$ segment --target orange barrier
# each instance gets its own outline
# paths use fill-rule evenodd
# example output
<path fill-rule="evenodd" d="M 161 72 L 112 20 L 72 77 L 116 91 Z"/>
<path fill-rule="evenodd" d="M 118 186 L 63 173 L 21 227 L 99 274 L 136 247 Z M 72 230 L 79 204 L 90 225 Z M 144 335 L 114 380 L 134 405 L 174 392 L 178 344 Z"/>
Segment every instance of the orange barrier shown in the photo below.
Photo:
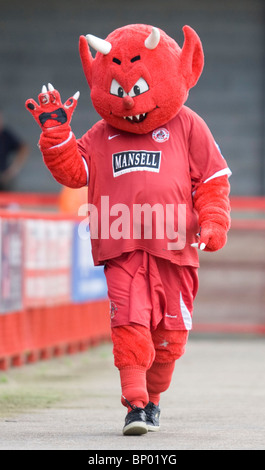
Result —
<path fill-rule="evenodd" d="M 265 197 L 260 197 L 232 196 L 231 199 L 232 219 L 231 228 L 237 230 L 244 230 L 265 231 Z"/>
<path fill-rule="evenodd" d="M 238 219 L 232 218 L 231 228 L 237 230 L 252 230 L 257 231 L 255 230 L 261 231 L 265 231 L 265 219 L 242 219 Z"/>
<path fill-rule="evenodd" d="M 27 193 L 5 192 L 0 192 L 0 207 L 6 207 L 13 204 L 17 204 L 21 206 L 38 206 L 39 209 L 45 207 L 52 207 L 57 208 L 58 204 L 59 194 L 54 194 L 32 193 Z"/>
<path fill-rule="evenodd" d="M 81 351 L 93 344 L 110 339 L 109 306 L 103 280 L 103 269 L 94 268 L 89 260 L 90 242 L 79 241 L 77 227 L 81 219 L 65 213 L 43 211 L 43 204 L 39 210 L 31 208 L 0 210 L 0 271 L 1 275 L 0 290 L 0 370 L 5 370 L 11 366 L 16 366 L 62 354 Z M 92 280 L 91 286 L 96 285 L 98 290 L 88 287 Z M 8 200 L 12 202 L 12 194 Z M 34 198 L 34 205 L 38 199 Z M 44 202 L 40 196 L 39 201 Z"/>
<path fill-rule="evenodd" d="M 203 324 L 205 323 L 199 324 L 195 324 L 193 327 L 193 331 L 197 333 L 207 333 L 230 334 L 239 334 L 265 335 L 265 325 L 260 324 L 256 325 L 250 324 L 229 324 L 221 323 Z"/>
<path fill-rule="evenodd" d="M 232 210 L 255 210 L 253 211 L 259 210 L 265 212 L 265 197 L 259 196 L 261 197 L 252 196 L 254 197 L 244 196 L 232 196 L 231 199 L 231 204 Z"/>
<path fill-rule="evenodd" d="M 46 359 L 64 354 L 69 354 L 82 351 L 93 345 L 106 340 L 110 340 L 110 331 L 108 309 L 108 301 L 99 301 L 80 304 L 70 304 L 48 307 L 41 307 L 0 315 L 0 370 L 5 370 L 12 366 L 18 366 L 39 360 Z"/>

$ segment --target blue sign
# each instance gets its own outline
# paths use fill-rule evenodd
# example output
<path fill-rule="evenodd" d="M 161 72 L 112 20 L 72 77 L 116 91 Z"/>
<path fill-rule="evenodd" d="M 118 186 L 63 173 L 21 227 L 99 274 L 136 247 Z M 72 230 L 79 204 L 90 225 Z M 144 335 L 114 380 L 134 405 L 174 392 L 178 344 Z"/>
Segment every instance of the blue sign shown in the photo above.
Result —
<path fill-rule="evenodd" d="M 72 298 L 73 302 L 82 302 L 99 300 L 103 300 L 107 299 L 107 286 L 103 266 L 99 266 L 95 267 L 93 261 L 91 250 L 91 243 L 89 233 L 87 237 L 80 237 L 78 230 L 78 224 L 76 224 L 74 228 L 72 260 Z"/>

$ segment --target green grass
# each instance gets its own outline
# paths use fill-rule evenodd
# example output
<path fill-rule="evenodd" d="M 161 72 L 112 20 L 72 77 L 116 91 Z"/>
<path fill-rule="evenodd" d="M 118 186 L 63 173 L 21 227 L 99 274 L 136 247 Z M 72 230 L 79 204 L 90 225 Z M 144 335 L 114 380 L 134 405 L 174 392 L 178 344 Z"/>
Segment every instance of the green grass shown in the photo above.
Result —
<path fill-rule="evenodd" d="M 50 407 L 61 399 L 60 395 L 54 393 L 48 392 L 44 394 L 38 393 L 34 393 L 27 391 L 18 389 L 18 390 L 11 392 L 3 392 L 0 388 L 0 417 L 5 417 L 11 415 L 29 411 L 35 409 L 46 408 Z"/>
<path fill-rule="evenodd" d="M 112 350 L 110 344 L 107 343 L 91 349 L 86 352 L 69 356 L 64 356 L 45 361 L 41 361 L 19 367 L 13 367 L 4 372 L 0 372 L 0 419 L 9 418 L 22 413 L 30 412 L 36 410 L 50 408 L 54 406 L 60 406 L 68 400 L 75 400 L 78 407 L 79 398 L 93 392 L 90 388 L 88 381 L 90 376 L 95 373 L 101 375 L 101 371 L 112 366 Z"/>

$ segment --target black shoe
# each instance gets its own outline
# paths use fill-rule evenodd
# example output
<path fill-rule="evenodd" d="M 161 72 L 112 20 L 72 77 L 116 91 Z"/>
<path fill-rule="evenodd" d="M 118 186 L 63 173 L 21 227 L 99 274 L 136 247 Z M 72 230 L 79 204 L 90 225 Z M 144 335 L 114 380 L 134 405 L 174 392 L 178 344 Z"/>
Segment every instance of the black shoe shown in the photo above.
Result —
<path fill-rule="evenodd" d="M 160 407 L 151 402 L 149 402 L 144 409 L 146 414 L 146 422 L 148 430 L 149 431 L 158 431 L 160 428 L 159 418 L 160 416 Z"/>
<path fill-rule="evenodd" d="M 144 434 L 148 432 L 148 428 L 146 422 L 146 416 L 145 411 L 143 408 L 135 407 L 132 406 L 133 409 L 127 415 L 125 419 L 125 424 L 123 430 L 123 434 L 126 435 L 139 435 Z"/>

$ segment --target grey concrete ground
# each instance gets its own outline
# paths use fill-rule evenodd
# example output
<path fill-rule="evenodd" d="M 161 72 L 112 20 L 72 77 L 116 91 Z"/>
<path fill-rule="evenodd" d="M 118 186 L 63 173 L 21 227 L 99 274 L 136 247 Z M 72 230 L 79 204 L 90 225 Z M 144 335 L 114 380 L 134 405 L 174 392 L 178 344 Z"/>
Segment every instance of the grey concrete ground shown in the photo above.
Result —
<path fill-rule="evenodd" d="M 186 353 L 177 364 L 171 387 L 163 396 L 161 402 L 161 432 L 138 436 L 122 436 L 125 411 L 120 402 L 120 388 L 118 374 L 113 364 L 111 345 L 106 344 L 77 355 L 52 360 L 1 373 L 0 390 L 0 450 L 7 450 L 129 450 L 142 451 L 161 450 L 166 451 L 189 450 L 265 450 L 265 340 L 261 337 L 205 337 L 191 334 Z"/>

